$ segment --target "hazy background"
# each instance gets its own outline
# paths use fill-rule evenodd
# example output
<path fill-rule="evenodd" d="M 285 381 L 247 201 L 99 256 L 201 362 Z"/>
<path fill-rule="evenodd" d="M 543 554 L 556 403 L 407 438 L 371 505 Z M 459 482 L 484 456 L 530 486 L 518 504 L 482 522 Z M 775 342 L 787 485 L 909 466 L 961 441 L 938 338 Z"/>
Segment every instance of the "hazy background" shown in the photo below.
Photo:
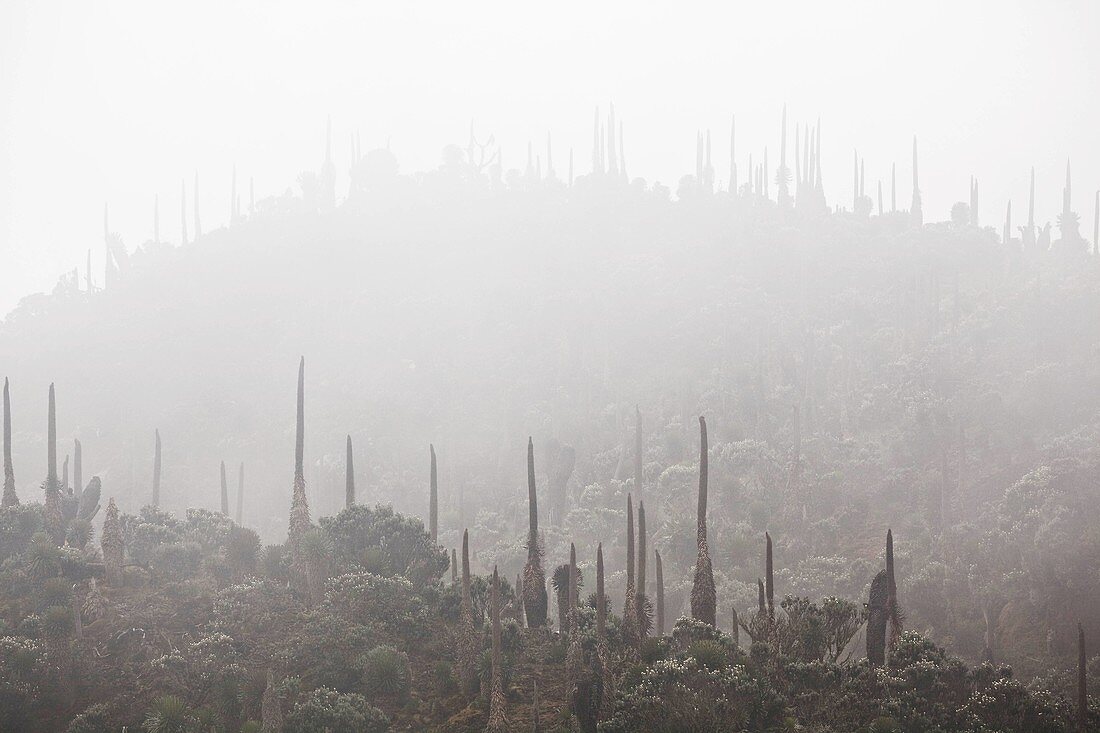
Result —
<path fill-rule="evenodd" d="M 27 293 L 49 289 L 93 247 L 93 270 L 102 278 L 102 207 L 110 202 L 111 224 L 131 249 L 151 236 L 153 198 L 160 194 L 161 238 L 179 241 L 179 183 L 199 170 L 203 229 L 215 229 L 227 220 L 231 168 L 236 163 L 243 203 L 253 176 L 257 198 L 285 190 L 302 170 L 320 167 L 326 116 L 332 117 L 338 193 L 346 192 L 350 134 L 358 130 L 364 151 L 389 143 L 405 172 L 436 167 L 445 143 L 464 143 L 471 118 L 482 135 L 493 131 L 503 146 L 505 168 L 523 167 L 529 139 L 542 151 L 547 130 L 554 134 L 555 168 L 564 176 L 570 146 L 575 147 L 577 173 L 589 170 L 593 107 L 613 101 L 624 126 L 628 171 L 671 186 L 693 168 L 696 129 L 712 128 L 717 174 L 726 179 L 730 114 L 738 114 L 738 157 L 742 168 L 767 145 L 772 168 L 777 164 L 781 105 L 789 103 L 789 125 L 822 117 L 826 193 L 831 204 L 851 201 L 851 157 L 854 146 L 866 157 L 868 194 L 897 161 L 899 205 L 908 206 L 911 134 L 921 140 L 921 183 L 927 220 L 946 219 L 951 202 L 966 199 L 969 175 L 980 176 L 982 222 L 999 226 L 1007 197 L 1016 199 L 1017 223 L 1025 210 L 1028 166 L 1037 166 L 1040 222 L 1056 215 L 1066 156 L 1074 156 L 1075 201 L 1086 237 L 1091 235 L 1092 196 L 1100 181 L 1095 84 L 1100 75 L 1100 4 L 1086 0 L 1055 2 L 851 2 L 730 3 L 644 10 L 633 3 L 559 3 L 537 10 L 514 3 L 237 3 L 56 2 L 5 0 L 0 9 L 0 313 L 6 313 Z"/>

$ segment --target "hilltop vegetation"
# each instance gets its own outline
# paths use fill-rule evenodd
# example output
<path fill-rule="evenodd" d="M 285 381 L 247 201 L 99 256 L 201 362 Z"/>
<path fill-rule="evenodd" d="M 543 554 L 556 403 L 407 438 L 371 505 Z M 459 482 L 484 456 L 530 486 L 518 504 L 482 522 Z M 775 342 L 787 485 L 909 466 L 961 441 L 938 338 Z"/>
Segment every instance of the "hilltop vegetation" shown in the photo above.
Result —
<path fill-rule="evenodd" d="M 114 262 L 109 284 L 92 293 L 65 280 L 53 295 L 28 298 L 0 326 L 12 404 L 11 490 L 21 502 L 0 512 L 2 707 L 20 730 L 75 730 L 247 728 L 280 713 L 284 730 L 438 730 L 529 729 L 539 710 L 543 729 L 658 730 L 768 729 L 847 730 L 1065 730 L 1074 724 L 1079 638 L 1100 639 L 1100 534 L 1100 264 L 1072 225 L 1053 243 L 978 227 L 960 208 L 952 222 L 925 224 L 912 211 L 874 212 L 869 197 L 856 197 L 852 212 L 827 210 L 816 180 L 798 175 L 786 199 L 751 188 L 715 193 L 709 160 L 671 192 L 607 167 L 571 182 L 529 173 L 501 175 L 452 148 L 439 171 L 403 176 L 386 150 L 356 160 L 348 199 L 334 203 L 326 174 L 301 177 L 301 194 L 269 199 L 182 247 L 152 241 Z M 306 430 L 292 466 L 291 367 L 304 352 L 310 364 Z M 889 603 L 874 601 L 888 527 L 898 541 Z M 219 462 L 244 465 L 239 519 L 234 482 L 218 487 Z M 469 531 L 470 590 L 458 577 L 464 529 Z M 883 660 L 866 660 L 882 610 Z M 58 420 L 45 421 L 47 383 L 55 383 Z M 84 456 L 58 468 L 76 438 Z M 698 416 L 705 415 L 709 447 L 701 454 Z M 700 472 L 706 473 L 710 500 L 700 502 Z"/>

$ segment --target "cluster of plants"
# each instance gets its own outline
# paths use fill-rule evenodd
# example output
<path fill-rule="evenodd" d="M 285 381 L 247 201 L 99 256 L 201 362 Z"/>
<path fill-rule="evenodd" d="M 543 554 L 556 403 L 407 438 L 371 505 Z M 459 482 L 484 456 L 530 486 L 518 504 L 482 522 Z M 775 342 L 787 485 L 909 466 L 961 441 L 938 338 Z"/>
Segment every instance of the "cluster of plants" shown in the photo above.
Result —
<path fill-rule="evenodd" d="M 303 194 L 259 202 L 253 215 L 184 249 L 153 242 L 138 251 L 110 289 L 30 298 L 0 325 L 0 346 L 18 389 L 49 366 L 60 382 L 97 385 L 65 398 L 70 417 L 109 480 L 74 486 L 57 469 L 56 421 L 17 419 L 0 518 L 0 728 L 16 730 L 380 730 L 392 728 L 465 731 L 524 725 L 610 730 L 1065 730 L 1074 724 L 1079 638 L 1100 639 L 1100 534 L 1100 337 L 1100 269 L 1095 258 L 1030 249 L 967 218 L 922 226 L 905 213 L 829 212 L 821 205 L 786 208 L 752 191 L 721 192 L 688 175 L 672 201 L 669 187 L 596 175 L 565 181 L 487 172 L 451 148 L 440 170 L 403 176 L 386 150 L 355 161 L 352 194 L 337 210 L 320 209 L 316 179 L 302 178 Z M 312 399 L 308 462 L 300 426 L 291 512 L 284 469 L 265 449 L 285 443 L 289 424 L 281 344 L 304 343 L 327 370 Z M 904 617 L 881 665 L 863 658 L 885 528 L 899 536 L 891 623 Z M 216 510 L 208 475 L 228 446 L 256 458 L 240 521 Z M 151 414 L 172 416 L 162 482 L 158 432 L 153 488 L 140 476 L 133 440 Z M 179 350 L 146 348 L 174 332 L 192 364 L 247 365 L 221 379 L 178 379 Z M 45 484 L 24 477 L 45 440 L 52 461 Z M 700 533 L 698 477 L 708 473 L 710 497 Z M 459 548 L 469 530 L 471 574 L 459 579 Z M 710 443 L 697 453 L 697 416 L 708 417 Z M 349 430 L 361 438 L 356 481 Z M 58 342 L 82 358 L 56 359 Z"/>

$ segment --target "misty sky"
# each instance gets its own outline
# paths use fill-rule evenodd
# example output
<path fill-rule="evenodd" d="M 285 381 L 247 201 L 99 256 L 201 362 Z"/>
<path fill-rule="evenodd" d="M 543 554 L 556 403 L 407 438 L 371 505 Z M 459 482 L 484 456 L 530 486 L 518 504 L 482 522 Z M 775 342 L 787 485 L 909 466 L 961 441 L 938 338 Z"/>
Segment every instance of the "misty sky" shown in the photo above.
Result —
<path fill-rule="evenodd" d="M 320 167 L 326 116 L 332 117 L 339 191 L 345 191 L 350 132 L 358 129 L 364 151 L 389 144 L 405 172 L 435 167 L 445 144 L 465 141 L 470 119 L 502 141 L 505 167 L 524 167 L 528 139 L 543 151 L 547 131 L 554 133 L 555 168 L 564 173 L 569 147 L 574 146 L 578 174 L 589 169 L 593 107 L 613 101 L 623 122 L 629 174 L 671 186 L 694 167 L 696 129 L 711 127 L 718 175 L 726 179 L 730 115 L 738 114 L 738 158 L 743 170 L 769 146 L 769 163 L 777 165 L 781 106 L 788 103 L 790 125 L 822 117 L 825 181 L 829 204 L 850 205 L 852 148 L 866 157 L 868 193 L 897 161 L 900 205 L 908 206 L 911 135 L 921 140 L 921 182 L 926 220 L 946 219 L 951 202 L 966 199 L 970 174 L 980 176 L 982 223 L 1000 226 L 1007 197 L 1015 199 L 1017 224 L 1025 210 L 1028 167 L 1037 166 L 1039 221 L 1053 219 L 1059 209 L 1066 156 L 1074 161 L 1074 200 L 1086 237 L 1092 235 L 1093 193 L 1100 185 L 1097 80 L 1100 76 L 1100 4 L 1093 0 L 970 2 L 886 2 L 786 3 L 662 4 L 663 10 L 642 10 L 635 3 L 365 3 L 193 2 L 173 3 L 3 0 L 0 17 L 0 314 L 31 292 L 51 289 L 60 273 L 81 264 L 91 246 L 95 276 L 102 283 L 102 206 L 110 202 L 112 226 L 131 250 L 151 236 L 154 194 L 160 194 L 162 239 L 179 241 L 179 183 L 199 170 L 203 229 L 219 227 L 228 217 L 231 168 L 235 162 L 244 199 L 252 176 L 258 198 L 286 190 L 301 170 Z"/>

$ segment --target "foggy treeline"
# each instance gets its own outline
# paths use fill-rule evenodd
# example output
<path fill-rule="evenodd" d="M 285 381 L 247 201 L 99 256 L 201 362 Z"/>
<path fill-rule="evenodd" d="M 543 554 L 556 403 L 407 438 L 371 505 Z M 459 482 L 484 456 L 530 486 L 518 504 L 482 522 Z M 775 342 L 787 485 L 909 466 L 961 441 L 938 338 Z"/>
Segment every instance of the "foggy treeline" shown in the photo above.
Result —
<path fill-rule="evenodd" d="M 223 730 L 283 730 L 272 718 L 281 698 L 289 730 L 529 730 L 595 730 L 768 730 L 791 718 L 814 730 L 1095 730 L 1100 715 L 1077 685 L 1098 663 L 1080 640 L 1100 638 L 1100 535 L 1100 260 L 1095 252 L 1100 195 L 1076 193 L 1069 163 L 1062 191 L 1032 190 L 994 222 L 980 221 L 981 180 L 964 180 L 948 221 L 934 221 L 921 209 L 919 140 L 888 180 L 867 180 L 859 151 L 850 170 L 822 169 L 829 128 L 786 118 L 768 149 L 725 128 L 735 155 L 718 161 L 710 130 L 697 133 L 697 156 L 673 188 L 645 181 L 631 166 L 630 125 L 608 108 L 596 110 L 591 150 L 558 149 L 547 134 L 520 156 L 472 125 L 467 142 L 445 148 L 438 169 L 407 173 L 387 148 L 363 151 L 353 133 L 352 160 L 335 160 L 332 143 L 283 195 L 256 200 L 246 173 L 188 175 L 177 194 L 150 194 L 149 240 L 122 243 L 105 206 L 102 239 L 50 295 L 28 296 L 0 325 L 0 367 L 10 383 L 12 483 L 20 508 L 0 512 L 0 576 L 10 588 L 0 606 L 9 639 L 42 639 L 43 680 L 26 672 L 3 693 L 28 708 L 27 730 L 58 730 L 101 697 L 85 675 L 105 664 L 117 682 L 144 664 L 155 672 L 106 713 L 103 724 L 215 714 Z M 327 689 L 366 697 L 390 723 L 310 723 Z M 31 628 L 56 607 L 39 587 L 59 576 L 54 600 L 77 604 L 76 623 L 101 623 L 58 652 L 57 636 Z M 729 675 L 683 703 L 639 667 L 688 676 L 709 666 Z M 729 727 L 678 728 L 659 716 L 725 696 L 731 708 L 711 711 Z M 206 229 L 193 195 L 197 186 L 224 188 L 229 225 Z M 851 687 L 798 697 L 815 664 L 834 665 Z M 67 555 L 33 564 L 49 545 L 84 555 L 84 574 L 66 575 Z M 915 663 L 933 666 L 949 693 L 911 683 Z M 219 659 L 217 681 L 195 679 L 203 653 Z M 56 403 L 56 448 L 49 447 L 48 404 Z M 279 643 L 263 636 L 263 625 L 287 625 Z M 459 559 L 468 545 L 471 579 L 459 580 Z M 867 709 L 829 703 L 865 695 Z M 873 678 L 884 664 L 903 684 Z M 25 511 L 42 502 L 41 528 Z M 102 494 L 80 503 L 90 480 Z M 741 674 L 768 681 L 755 693 Z M 351 186 L 336 190 L 338 166 Z"/>

